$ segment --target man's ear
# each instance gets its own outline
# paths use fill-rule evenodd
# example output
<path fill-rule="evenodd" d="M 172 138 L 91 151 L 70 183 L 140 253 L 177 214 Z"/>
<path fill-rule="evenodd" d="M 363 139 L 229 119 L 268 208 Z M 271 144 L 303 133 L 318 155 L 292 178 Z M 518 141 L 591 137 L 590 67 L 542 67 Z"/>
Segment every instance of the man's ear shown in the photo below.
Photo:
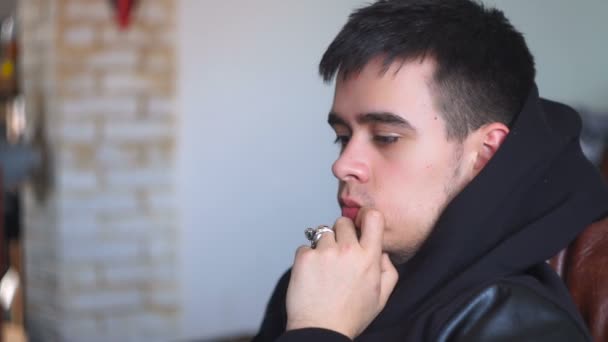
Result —
<path fill-rule="evenodd" d="M 509 133 L 509 128 L 501 123 L 496 122 L 482 126 L 476 133 L 477 137 L 478 135 L 477 154 L 473 169 L 476 174 L 480 172 L 484 168 L 500 147 Z"/>

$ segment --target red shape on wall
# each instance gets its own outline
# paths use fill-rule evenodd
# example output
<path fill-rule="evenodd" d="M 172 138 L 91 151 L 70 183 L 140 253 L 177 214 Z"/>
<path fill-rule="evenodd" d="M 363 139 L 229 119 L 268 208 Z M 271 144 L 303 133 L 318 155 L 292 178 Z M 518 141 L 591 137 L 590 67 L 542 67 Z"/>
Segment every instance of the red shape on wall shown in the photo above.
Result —
<path fill-rule="evenodd" d="M 109 0 L 112 4 L 116 14 L 116 19 L 120 28 L 125 29 L 129 26 L 131 14 L 138 1 L 136 0 Z"/>

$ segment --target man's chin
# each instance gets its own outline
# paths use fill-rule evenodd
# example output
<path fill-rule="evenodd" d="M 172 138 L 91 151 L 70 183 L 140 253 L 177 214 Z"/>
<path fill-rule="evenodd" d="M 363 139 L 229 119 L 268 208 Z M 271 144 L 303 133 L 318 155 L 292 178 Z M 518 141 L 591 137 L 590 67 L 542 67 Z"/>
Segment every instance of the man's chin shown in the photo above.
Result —
<path fill-rule="evenodd" d="M 389 258 L 394 265 L 401 265 L 407 263 L 413 256 L 414 255 L 399 253 L 388 253 L 389 257 Z"/>
<path fill-rule="evenodd" d="M 382 249 L 384 253 L 387 253 L 391 261 L 395 265 L 399 265 L 407 263 L 412 257 L 416 254 L 417 248 L 396 248 L 386 247 Z"/>

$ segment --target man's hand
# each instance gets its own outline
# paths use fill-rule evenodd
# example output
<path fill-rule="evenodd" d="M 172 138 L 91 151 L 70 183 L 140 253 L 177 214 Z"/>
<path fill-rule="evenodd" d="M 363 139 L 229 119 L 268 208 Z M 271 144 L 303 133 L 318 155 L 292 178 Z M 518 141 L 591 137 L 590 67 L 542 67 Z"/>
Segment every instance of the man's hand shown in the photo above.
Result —
<path fill-rule="evenodd" d="M 354 339 L 368 326 L 384 307 L 397 282 L 398 274 L 388 257 L 382 250 L 384 223 L 383 215 L 376 210 L 362 208 L 358 213 L 356 221 L 361 230 L 361 236 L 359 241 L 354 224 L 350 219 L 342 217 L 337 220 L 334 228 L 335 234 L 325 233 L 318 243 L 315 249 L 303 246 L 298 249 L 292 271 L 286 299 L 287 311 L 287 330 L 313 327 L 333 330 Z"/>

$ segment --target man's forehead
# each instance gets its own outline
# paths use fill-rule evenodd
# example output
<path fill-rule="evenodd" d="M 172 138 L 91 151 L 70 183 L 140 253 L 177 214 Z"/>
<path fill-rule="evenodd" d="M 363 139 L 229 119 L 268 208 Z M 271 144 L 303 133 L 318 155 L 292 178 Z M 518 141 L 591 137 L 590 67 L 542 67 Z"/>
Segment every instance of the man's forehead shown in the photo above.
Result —
<path fill-rule="evenodd" d="M 345 83 L 351 80 L 363 77 L 372 78 L 395 78 L 404 69 L 416 68 L 421 70 L 431 79 L 435 71 L 436 65 L 435 59 L 429 56 L 424 56 L 406 59 L 402 58 L 391 58 L 383 55 L 379 55 L 372 58 L 362 66 L 344 69 L 339 69 L 336 78 L 336 85 Z"/>
<path fill-rule="evenodd" d="M 405 61 L 396 59 L 387 67 L 383 58 L 375 58 L 356 74 L 351 75 L 347 78 L 339 77 L 336 83 L 333 104 L 330 112 L 350 126 L 358 124 L 375 123 L 389 124 L 407 128 L 411 131 L 417 132 L 425 125 L 422 123 L 440 116 L 434 104 L 434 93 L 429 83 L 434 71 L 434 63 L 430 58 Z"/>

